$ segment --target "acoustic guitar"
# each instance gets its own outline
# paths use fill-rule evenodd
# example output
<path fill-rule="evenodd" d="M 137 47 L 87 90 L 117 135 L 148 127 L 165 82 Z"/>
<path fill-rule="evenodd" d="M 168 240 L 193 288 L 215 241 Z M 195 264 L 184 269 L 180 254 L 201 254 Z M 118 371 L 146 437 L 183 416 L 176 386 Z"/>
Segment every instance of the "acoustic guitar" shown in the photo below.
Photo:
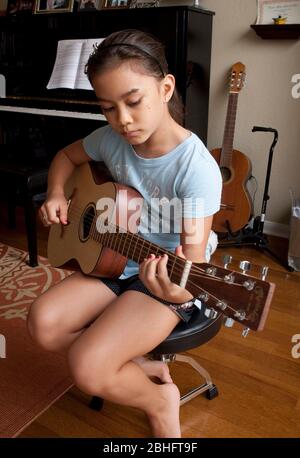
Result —
<path fill-rule="evenodd" d="M 233 149 L 233 145 L 236 117 L 239 92 L 242 90 L 245 78 L 245 66 L 239 62 L 234 64 L 231 70 L 229 96 L 225 126 L 222 148 L 212 149 L 211 153 L 219 165 L 222 176 L 223 184 L 221 203 L 221 209 L 214 215 L 212 229 L 219 233 L 233 233 L 242 229 L 248 222 L 252 215 L 253 211 L 251 198 L 246 188 L 246 184 L 251 174 L 251 163 L 248 157 L 240 151 Z"/>
<path fill-rule="evenodd" d="M 66 186 L 65 191 L 68 202 L 68 225 L 57 224 L 51 225 L 48 244 L 48 258 L 54 267 L 70 267 L 70 261 L 79 266 L 82 272 L 93 276 L 116 277 L 120 276 L 129 258 L 139 264 L 152 253 L 156 255 L 168 254 L 167 268 L 171 281 L 185 288 L 195 297 L 199 298 L 206 307 L 223 313 L 253 330 L 262 330 L 268 313 L 274 289 L 274 285 L 260 279 L 207 263 L 193 263 L 180 257 L 145 239 L 137 233 L 140 210 L 136 210 L 135 198 L 142 196 L 134 189 L 108 180 L 109 176 L 101 171 L 97 175 L 90 162 L 78 167 Z M 137 224 L 132 228 L 132 217 L 137 217 Z M 114 203 L 100 208 L 99 202 Z"/>

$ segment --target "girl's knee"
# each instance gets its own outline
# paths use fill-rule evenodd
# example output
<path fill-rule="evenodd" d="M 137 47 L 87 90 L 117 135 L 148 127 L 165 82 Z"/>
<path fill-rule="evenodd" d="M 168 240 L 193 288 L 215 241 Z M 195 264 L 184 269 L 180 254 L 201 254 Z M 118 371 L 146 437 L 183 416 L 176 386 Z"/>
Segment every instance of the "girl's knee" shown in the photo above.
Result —
<path fill-rule="evenodd" d="M 59 319 L 50 304 L 46 303 L 48 301 L 41 296 L 33 302 L 30 308 L 29 313 L 27 319 L 27 328 L 29 333 L 33 340 L 37 343 L 43 348 L 47 350 L 57 350 L 57 337 L 58 333 Z"/>

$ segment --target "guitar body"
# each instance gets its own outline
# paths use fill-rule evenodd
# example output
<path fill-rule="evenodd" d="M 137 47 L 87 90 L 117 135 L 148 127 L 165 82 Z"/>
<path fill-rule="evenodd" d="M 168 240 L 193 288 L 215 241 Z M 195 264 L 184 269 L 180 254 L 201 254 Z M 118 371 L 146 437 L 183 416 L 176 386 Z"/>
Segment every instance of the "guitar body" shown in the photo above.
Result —
<path fill-rule="evenodd" d="M 232 232 L 236 232 L 245 226 L 251 218 L 253 211 L 251 198 L 246 188 L 246 184 L 251 174 L 251 163 L 247 156 L 238 150 L 232 150 L 231 163 L 229 167 L 224 166 L 220 166 L 223 183 L 221 203 L 221 208 L 219 212 L 214 215 L 212 229 L 219 233 L 228 233 L 228 226 Z M 219 165 L 220 163 L 222 149 L 218 148 L 211 151 L 211 153 Z"/>
<path fill-rule="evenodd" d="M 65 188 L 66 199 L 70 199 L 68 211 L 68 225 L 57 224 L 51 225 L 48 242 L 48 255 L 51 265 L 56 267 L 73 268 L 79 268 L 83 273 L 95 276 L 114 277 L 120 276 L 124 269 L 128 258 L 104 246 L 91 236 L 90 231 L 96 233 L 96 227 L 90 227 L 90 222 L 94 216 L 100 214 L 96 207 L 100 198 L 110 199 L 115 203 L 109 214 L 108 218 L 110 221 L 115 213 L 117 224 L 121 223 L 117 216 L 129 206 L 128 202 L 133 198 L 141 196 L 135 189 L 106 180 L 110 177 L 102 173 L 97 175 L 95 168 L 91 169 L 92 164 L 87 163 L 77 168 Z M 124 202 L 124 195 L 121 191 L 127 190 L 127 200 Z M 131 213 L 127 210 L 129 219 Z"/>

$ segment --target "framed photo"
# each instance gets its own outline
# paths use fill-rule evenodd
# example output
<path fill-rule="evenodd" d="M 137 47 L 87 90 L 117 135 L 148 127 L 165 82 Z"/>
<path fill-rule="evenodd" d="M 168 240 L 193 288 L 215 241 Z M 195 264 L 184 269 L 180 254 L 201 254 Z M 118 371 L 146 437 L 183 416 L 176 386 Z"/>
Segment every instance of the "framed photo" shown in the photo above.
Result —
<path fill-rule="evenodd" d="M 160 1 L 158 0 L 132 0 L 131 3 L 130 8 L 140 8 L 155 7 L 159 7 L 160 5 Z M 168 6 L 167 4 L 166 6 Z"/>
<path fill-rule="evenodd" d="M 2 16 L 6 15 L 7 11 L 7 7 L 8 1 L 6 0 L 0 0 L 0 16 Z"/>
<path fill-rule="evenodd" d="M 32 12 L 34 7 L 34 0 L 8 0 L 6 1 L 7 5 L 7 15 L 21 14 L 24 12 Z"/>
<path fill-rule="evenodd" d="M 300 0 L 257 0 L 257 19 L 256 24 L 274 24 L 274 19 L 278 19 L 280 18 L 285 19 L 284 23 L 289 24 L 300 24 Z"/>
<path fill-rule="evenodd" d="M 78 11 L 82 12 L 83 11 L 99 10 L 102 9 L 105 2 L 105 0 L 79 0 L 79 4 Z"/>
<path fill-rule="evenodd" d="M 74 0 L 36 0 L 34 12 L 35 14 L 58 13 L 72 12 L 74 4 Z"/>
<path fill-rule="evenodd" d="M 131 0 L 104 0 L 102 8 L 107 9 L 125 8 L 129 8 L 130 6 Z"/>

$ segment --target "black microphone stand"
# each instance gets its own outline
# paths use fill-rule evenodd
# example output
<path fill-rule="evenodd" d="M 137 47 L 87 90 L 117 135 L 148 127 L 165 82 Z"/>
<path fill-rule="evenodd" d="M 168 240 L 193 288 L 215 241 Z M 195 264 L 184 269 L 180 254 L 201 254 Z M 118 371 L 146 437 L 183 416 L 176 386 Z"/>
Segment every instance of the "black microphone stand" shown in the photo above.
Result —
<path fill-rule="evenodd" d="M 228 241 L 220 242 L 217 247 L 221 248 L 231 246 L 253 246 L 261 251 L 265 251 L 280 263 L 283 267 L 292 272 L 294 269 L 288 265 L 287 261 L 284 260 L 268 247 L 268 241 L 267 237 L 263 232 L 267 203 L 270 198 L 268 193 L 271 171 L 274 149 L 278 139 L 278 132 L 276 129 L 265 127 L 254 126 L 251 132 L 271 132 L 274 134 L 274 138 L 270 148 L 267 168 L 263 198 L 262 203 L 261 214 L 255 217 L 253 223 L 253 227 L 247 226 L 239 231 L 237 234 L 232 233 L 228 225 L 228 232 L 229 236 Z"/>

